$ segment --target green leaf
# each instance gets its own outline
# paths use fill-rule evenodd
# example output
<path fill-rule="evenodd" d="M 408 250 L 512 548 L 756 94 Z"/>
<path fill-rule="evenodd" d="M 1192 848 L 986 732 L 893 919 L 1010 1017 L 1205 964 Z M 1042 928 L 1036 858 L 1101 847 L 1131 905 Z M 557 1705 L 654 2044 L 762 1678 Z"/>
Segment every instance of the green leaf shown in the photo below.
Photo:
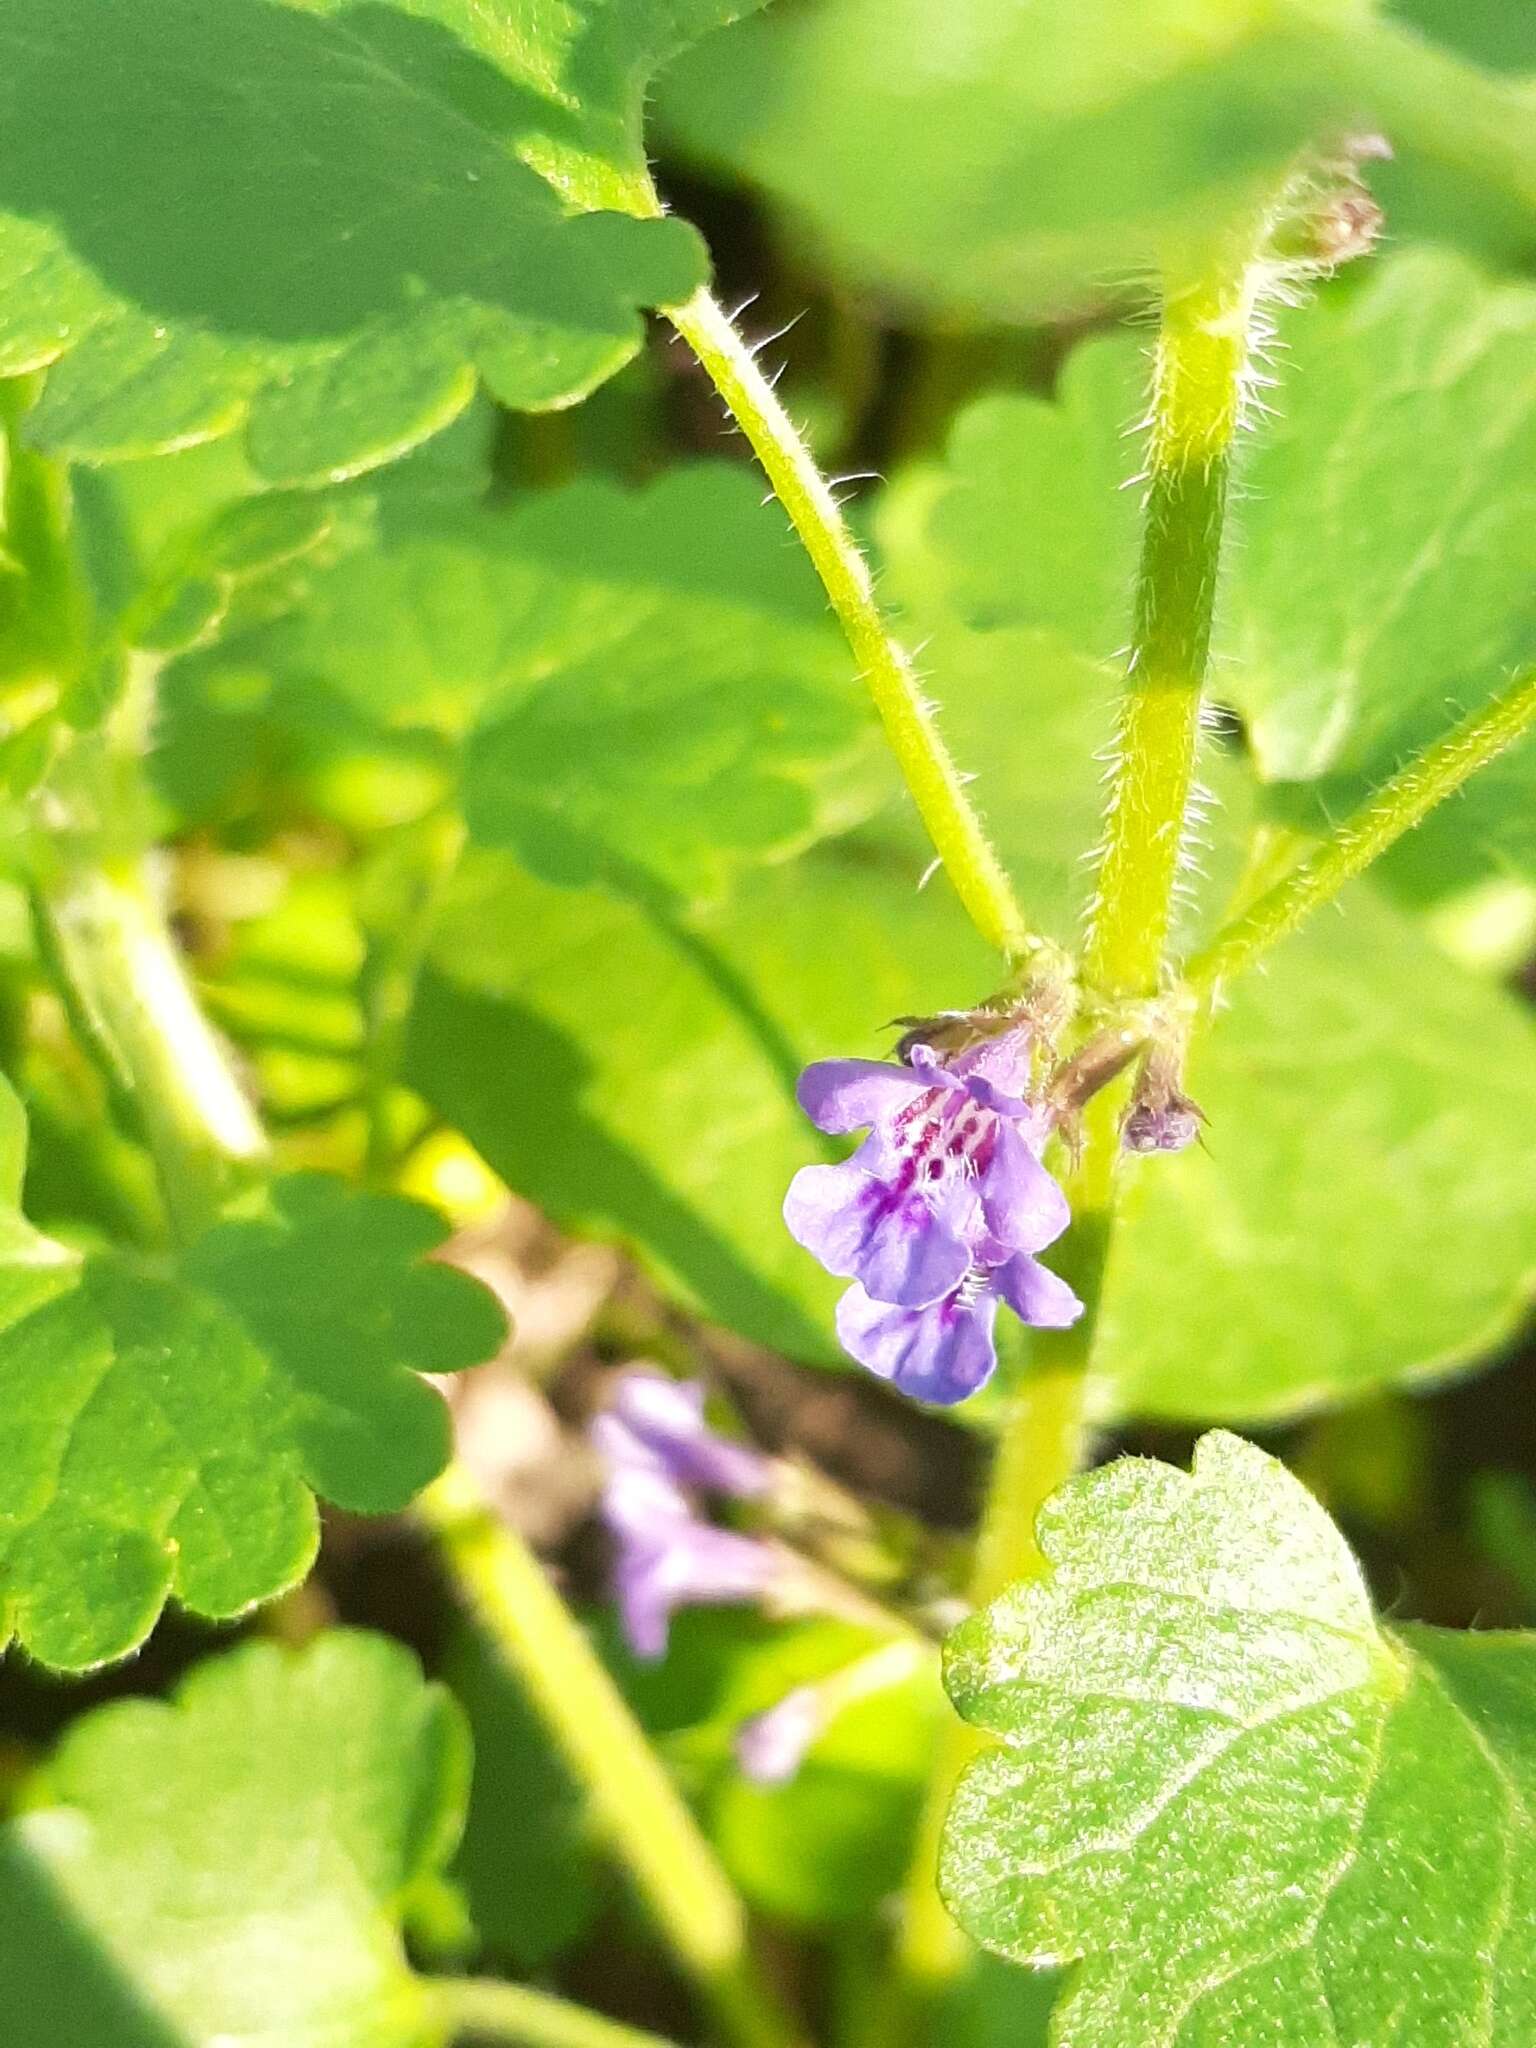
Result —
<path fill-rule="evenodd" d="M 1201 1421 L 1273 1418 L 1391 1384 L 1432 1378 L 1479 1359 L 1514 1331 L 1536 1292 L 1536 1188 L 1529 1170 L 1529 1133 L 1536 1124 L 1536 1038 L 1527 1013 L 1498 989 L 1453 966 L 1369 888 L 1356 886 L 1342 906 L 1278 949 L 1264 974 L 1244 978 L 1196 1051 L 1189 1085 L 1210 1118 L 1205 1144 L 1177 1157 L 1134 1162 L 1126 1217 L 1112 1248 L 1099 1353 L 1107 1408 Z"/>
<path fill-rule="evenodd" d="M 791 866 L 746 871 L 731 898 L 676 915 L 602 891 L 559 891 L 528 877 L 503 856 L 472 855 L 446 902 L 412 1025 L 407 1078 L 507 1182 L 565 1226 L 631 1243 L 686 1301 L 759 1341 L 803 1358 L 837 1359 L 830 1313 L 840 1287 L 790 1240 L 780 1218 L 784 1187 L 819 1145 L 793 1101 L 794 1080 L 805 1061 L 837 1053 L 880 1052 L 885 1020 L 955 994 L 966 1000 L 989 992 L 997 968 L 950 901 L 916 890 L 921 862 L 880 842 L 855 838 L 815 850 Z"/>
<path fill-rule="evenodd" d="M 1201 1440 L 1191 1477 L 1150 1461 L 1125 1460 L 1070 1484 L 1045 1510 L 1039 1527 L 1050 1576 L 1008 1592 L 951 1638 L 946 1679 L 959 1710 L 1002 1741 L 968 1769 L 951 1807 L 940 1879 L 953 1913 L 981 1943 L 1024 1963 L 1079 1963 L 1053 2024 L 1054 2048 L 1222 2048 L 1238 2041 L 1284 2048 L 1379 2048 L 1384 2041 L 1510 2043 L 1526 2040 L 1536 2017 L 1536 1942 L 1524 1904 L 1536 1882 L 1536 1751 L 1529 1708 L 1536 1658 L 1530 1638 L 1377 1626 L 1356 1563 L 1326 1515 L 1280 1464 L 1240 1440 L 1218 1433 Z"/>
<path fill-rule="evenodd" d="M 1387 263 L 1357 295 L 1322 300 L 1284 323 L 1285 354 L 1276 411 L 1247 454 L 1241 545 L 1230 551 L 1221 640 L 1223 689 L 1247 719 L 1260 772 L 1278 783 L 1325 779 L 1317 800 L 1332 816 L 1504 683 L 1515 666 L 1536 657 L 1536 605 L 1528 571 L 1528 537 L 1536 507 L 1536 290 L 1491 284 L 1461 259 L 1419 251 Z M 1483 871 L 1516 872 L 1536 883 L 1536 744 L 1526 740 L 1435 818 L 1405 854 L 1422 893 Z"/>
<path fill-rule="evenodd" d="M 1384 130 L 1396 152 L 1379 179 L 1393 232 L 1454 238 L 1523 266 L 1531 235 L 1533 190 L 1524 168 L 1534 113 L 1522 79 L 1502 80 L 1479 67 L 1528 68 L 1532 38 L 1520 7 L 1417 0 L 1391 10 L 1359 0 L 1033 0 L 951 0 L 940 23 L 922 0 L 823 0 L 819 7 L 780 8 L 735 37 L 710 39 L 662 82 L 663 125 L 682 150 L 763 189 L 855 284 L 958 322 L 1032 321 L 1142 292 L 1147 275 L 1262 202 L 1308 146 Z"/>
<path fill-rule="evenodd" d="M 356 552 L 313 580 L 301 613 L 263 642 L 238 644 L 229 662 L 272 674 L 296 723 L 332 717 L 319 687 L 362 722 L 402 730 L 429 726 L 462 743 L 461 796 L 472 837 L 485 845 L 510 847 L 539 876 L 581 884 L 602 873 L 645 876 L 686 896 L 716 886 L 733 861 L 787 851 L 866 808 L 858 756 L 870 752 L 871 718 L 814 576 L 746 471 L 721 464 L 672 471 L 640 493 L 589 480 L 521 500 L 508 509 L 394 518 L 376 548 Z"/>
<path fill-rule="evenodd" d="M 335 1631 L 296 1654 L 262 1642 L 199 1667 L 170 1703 L 136 1700 L 101 1707 L 71 1730 L 45 1776 L 47 1803 L 0 1831 L 0 1975 L 12 2005 L 15 2048 L 74 2048 L 88 2040 L 116 2048 L 214 2048 L 237 2039 L 253 2048 L 425 2048 L 441 2039 L 424 1987 L 405 1962 L 400 1923 L 413 1891 L 440 1872 L 459 1833 L 469 1773 L 468 1741 L 459 1712 L 441 1687 L 425 1683 L 408 1651 L 382 1637 Z"/>
<path fill-rule="evenodd" d="M 443 1466 L 448 1446 L 443 1403 L 414 1374 L 462 1367 L 484 1357 L 500 1339 L 501 1314 L 475 1282 L 444 1267 L 419 1263 L 445 1235 L 434 1212 L 393 1197 L 353 1193 L 317 1175 L 281 1180 L 255 1206 L 214 1226 L 175 1267 L 112 1251 L 81 1258 L 31 1231 L 15 1209 L 0 1215 L 0 1410 L 6 1417 L 0 1475 L 0 1577 L 7 1627 L 43 1664 L 78 1671 L 128 1652 L 146 1636 L 168 1597 L 209 1618 L 232 1617 L 298 1580 L 312 1560 L 316 1537 L 315 1490 L 357 1511 L 399 1508 Z"/>
<path fill-rule="evenodd" d="M 42 447 L 100 461 L 243 432 L 254 469 L 277 483 L 333 479 L 385 461 L 439 429 L 466 406 L 479 379 L 505 404 L 537 410 L 573 402 L 630 358 L 640 341 L 639 308 L 686 298 L 706 271 L 700 241 L 682 222 L 634 216 L 654 212 L 640 132 L 644 91 L 655 68 L 693 35 L 727 21 L 755 0 L 574 0 L 560 7 L 483 8 L 468 0 L 403 0 L 360 8 L 329 0 L 75 0 L 14 0 L 0 34 L 0 375 L 54 364 L 31 427 Z"/>
<path fill-rule="evenodd" d="M 950 0 L 940 21 L 925 0 L 826 0 L 820 6 L 777 10 L 736 36 L 711 39 L 667 76 L 660 95 L 663 124 L 681 148 L 758 186 L 786 207 L 855 281 L 962 321 L 1029 320 L 1134 291 L 1166 255 L 1218 230 L 1281 180 L 1304 144 L 1386 124 L 1415 176 L 1446 161 L 1477 165 L 1482 195 L 1501 173 L 1443 104 L 1458 75 L 1426 77 L 1417 49 L 1352 0 L 1281 0 L 1281 4 L 1173 0 Z M 1507 200 L 1529 234 L 1529 189 Z M 1509 121 L 1519 118 L 1520 99 L 1510 91 Z"/>

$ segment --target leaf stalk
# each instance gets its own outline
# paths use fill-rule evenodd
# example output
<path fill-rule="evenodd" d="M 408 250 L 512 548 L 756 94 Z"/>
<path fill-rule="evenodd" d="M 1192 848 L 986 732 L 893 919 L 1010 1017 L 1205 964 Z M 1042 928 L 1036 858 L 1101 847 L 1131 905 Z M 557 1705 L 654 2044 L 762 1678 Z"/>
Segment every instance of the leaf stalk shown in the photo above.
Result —
<path fill-rule="evenodd" d="M 872 576 L 830 488 L 749 347 L 715 299 L 703 289 L 682 305 L 666 309 L 666 316 L 696 356 L 751 445 L 815 568 L 869 690 L 892 751 L 936 851 L 966 911 L 983 938 L 1011 961 L 1023 960 L 1037 949 L 1011 884 L 997 857 L 925 699 L 910 657 L 891 635 L 876 603 Z"/>
<path fill-rule="evenodd" d="M 472 1613 L 519 1680 L 552 1739 L 586 1793 L 596 1826 L 626 1869 L 664 1940 L 701 1991 L 725 2037 L 737 2048 L 798 2048 L 800 2033 L 756 1965 L 750 1950 L 745 1910 L 693 1815 L 576 1620 L 521 1537 L 493 1513 L 467 1469 L 454 1463 L 416 1503 Z"/>
<path fill-rule="evenodd" d="M 1188 963 L 1184 976 L 1188 989 L 1199 998 L 1210 994 L 1252 965 L 1383 854 L 1479 770 L 1519 739 L 1536 721 L 1536 668 L 1520 674 L 1505 690 L 1434 743 L 1376 791 L 1324 843 L 1268 888 Z"/>

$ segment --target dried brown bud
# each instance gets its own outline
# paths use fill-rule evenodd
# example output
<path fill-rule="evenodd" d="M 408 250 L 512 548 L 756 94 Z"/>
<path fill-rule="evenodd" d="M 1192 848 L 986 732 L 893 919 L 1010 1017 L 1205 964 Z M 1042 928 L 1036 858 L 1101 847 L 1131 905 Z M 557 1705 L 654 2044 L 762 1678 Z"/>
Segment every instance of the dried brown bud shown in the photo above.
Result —
<path fill-rule="evenodd" d="M 1182 1090 L 1183 1041 L 1176 1044 L 1154 1043 L 1144 1057 L 1131 1101 L 1120 1128 L 1124 1149 L 1134 1154 L 1177 1153 L 1197 1141 L 1206 1119 L 1203 1110 Z"/>

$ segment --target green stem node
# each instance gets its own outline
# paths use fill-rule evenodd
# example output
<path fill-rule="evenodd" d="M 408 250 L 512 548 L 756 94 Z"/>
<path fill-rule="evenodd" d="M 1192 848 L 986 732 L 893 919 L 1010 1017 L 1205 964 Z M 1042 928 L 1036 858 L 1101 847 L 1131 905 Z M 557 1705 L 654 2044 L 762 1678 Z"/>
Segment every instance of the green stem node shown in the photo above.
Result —
<path fill-rule="evenodd" d="M 692 1814 L 583 1632 L 526 1543 L 491 1511 L 469 1473 L 453 1464 L 417 1503 L 474 1616 L 507 1662 L 588 1799 L 596 1826 L 627 1870 L 663 1938 L 706 1998 L 723 2035 L 738 2048 L 797 2048 L 799 2032 L 759 1972 L 749 1949 L 745 1911 Z"/>
<path fill-rule="evenodd" d="M 1012 961 L 1027 956 L 1036 948 L 1010 884 L 939 733 L 909 657 L 888 633 L 875 599 L 871 574 L 821 473 L 749 349 L 717 302 L 703 289 L 681 306 L 666 309 L 666 316 L 689 345 L 749 441 L 817 571 L 870 692 L 897 764 L 960 900 L 982 937 Z"/>

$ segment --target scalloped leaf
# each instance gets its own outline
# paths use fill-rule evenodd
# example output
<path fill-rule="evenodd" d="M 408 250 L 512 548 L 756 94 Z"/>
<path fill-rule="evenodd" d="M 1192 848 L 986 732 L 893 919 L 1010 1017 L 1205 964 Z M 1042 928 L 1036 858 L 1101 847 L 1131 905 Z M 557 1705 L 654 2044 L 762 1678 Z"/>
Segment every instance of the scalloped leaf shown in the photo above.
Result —
<path fill-rule="evenodd" d="M 237 2040 L 251 2048 L 423 2048 L 442 2039 L 426 1987 L 407 1966 L 400 1923 L 414 1891 L 437 1881 L 460 1833 L 469 1777 L 469 1739 L 456 1705 L 401 1646 L 383 1637 L 334 1630 L 298 1652 L 255 1643 L 197 1668 L 169 1703 L 136 1699 L 99 1708 L 72 1728 L 43 1778 L 46 1802 L 0 1829 L 0 1970 L 23 2048 L 76 2048 L 86 2040 L 118 2048 L 210 2048 Z"/>
<path fill-rule="evenodd" d="M 729 21 L 758 0 L 572 0 L 559 7 L 484 8 L 469 0 L 223 0 L 213 9 L 194 0 L 12 0 L 0 34 L 0 376 L 53 364 L 31 431 L 44 448 L 96 460 L 150 453 L 243 430 L 252 465 L 267 480 L 290 483 L 351 475 L 410 448 L 463 410 L 480 379 L 504 404 L 536 410 L 572 403 L 624 363 L 641 340 L 639 309 L 683 299 L 706 275 L 700 239 L 682 223 L 653 217 L 640 128 L 644 91 L 657 66 L 694 35 Z"/>
<path fill-rule="evenodd" d="M 260 1200 L 215 1226 L 174 1266 L 110 1251 L 79 1257 L 31 1231 L 14 1208 L 0 1216 L 0 1412 L 6 1416 L 0 1474 L 0 1581 L 6 1628 L 44 1665 L 78 1671 L 127 1653 L 146 1637 L 168 1597 L 209 1618 L 229 1618 L 296 1582 L 313 1560 L 317 1490 L 340 1505 L 372 1513 L 402 1506 L 443 1467 L 449 1442 L 445 1407 L 416 1373 L 459 1369 L 482 1358 L 499 1342 L 503 1321 L 490 1296 L 467 1276 L 423 1261 L 446 1234 L 435 1212 L 395 1197 L 355 1193 L 317 1174 L 280 1180 Z"/>
<path fill-rule="evenodd" d="M 1526 1905 L 1536 1884 L 1536 1749 L 1529 1710 L 1536 1653 L 1531 1637 L 1378 1627 L 1356 1562 L 1326 1514 L 1276 1460 L 1220 1432 L 1198 1445 L 1192 1476 L 1148 1460 L 1124 1460 L 1070 1484 L 1043 1511 L 1039 1530 L 1049 1576 L 1010 1590 L 951 1637 L 945 1678 L 959 1711 L 1002 1742 L 971 1765 L 956 1792 L 946 1829 L 940 1881 L 951 1910 L 979 1942 L 1022 1963 L 1079 1964 L 1052 2024 L 1053 2048 L 1221 2048 L 1238 2041 L 1280 2048 L 1378 2048 L 1389 2040 L 1515 2048 L 1536 2027 L 1536 1936 Z"/>
<path fill-rule="evenodd" d="M 1266 972 L 1241 981 L 1192 1058 L 1190 1088 L 1210 1118 L 1205 1144 L 1177 1157 L 1139 1161 L 1110 1259 L 1099 1357 L 1105 1410 L 1205 1421 L 1278 1418 L 1389 1385 L 1435 1378 L 1486 1356 L 1517 1329 L 1536 1293 L 1536 1181 L 1530 1171 L 1530 1134 L 1536 1127 L 1536 1036 L 1523 1006 L 1451 963 L 1369 887 L 1355 887 L 1336 916 L 1322 918 L 1277 950 Z"/>
<path fill-rule="evenodd" d="M 675 470 L 638 493 L 588 479 L 493 509 L 394 517 L 375 545 L 312 579 L 302 611 L 265 639 L 233 645 L 220 663 L 268 674 L 283 697 L 278 713 L 312 729 L 337 724 L 337 699 L 354 727 L 440 731 L 456 750 L 460 795 L 472 838 L 511 849 L 541 878 L 580 885 L 600 875 L 647 877 L 682 896 L 709 892 L 740 860 L 784 853 L 859 814 L 873 722 L 815 578 L 745 470 L 717 463 Z"/>

